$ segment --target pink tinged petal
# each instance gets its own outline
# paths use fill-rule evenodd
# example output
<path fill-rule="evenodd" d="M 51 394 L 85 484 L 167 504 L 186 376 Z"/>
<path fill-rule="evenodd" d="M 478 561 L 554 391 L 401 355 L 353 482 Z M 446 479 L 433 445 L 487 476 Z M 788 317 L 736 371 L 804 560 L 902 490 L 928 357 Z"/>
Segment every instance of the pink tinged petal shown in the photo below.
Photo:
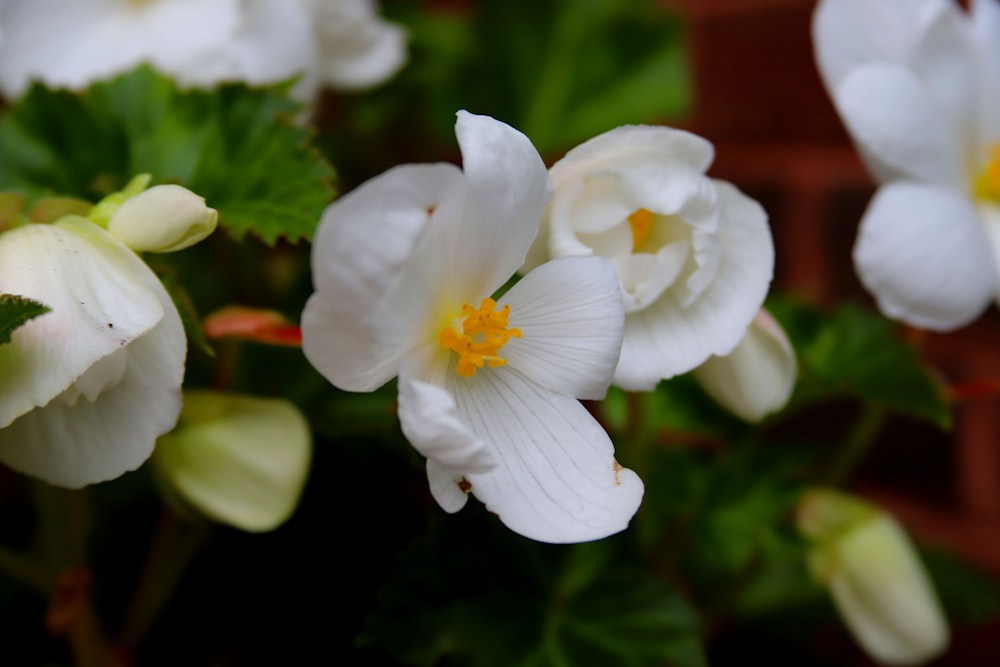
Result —
<path fill-rule="evenodd" d="M 791 395 L 797 377 L 797 363 L 794 351 L 781 327 L 765 310 L 761 310 L 748 329 L 743 339 L 729 355 L 711 357 L 693 371 L 696 379 L 705 391 L 720 404 L 744 420 L 755 422 L 784 407 Z"/>
<path fill-rule="evenodd" d="M 452 165 L 408 165 L 392 169 L 347 194 L 326 209 L 315 237 L 312 253 L 313 276 L 316 292 L 308 301 L 302 315 L 303 350 L 309 362 L 336 386 L 349 391 L 372 391 L 396 375 L 400 356 L 414 343 L 414 332 L 421 331 L 433 291 L 433 278 L 416 276 L 410 266 L 415 247 L 434 217 L 455 215 L 452 209 L 463 206 L 461 172 Z M 384 320 L 381 310 L 398 282 L 406 292 L 403 305 Z"/>
<path fill-rule="evenodd" d="M 875 298 L 881 311 L 887 316 L 917 326 L 940 331 L 950 330 L 967 324 L 978 316 L 997 293 L 998 282 L 989 243 L 974 205 L 959 193 L 949 189 L 907 182 L 897 182 L 882 186 L 871 202 L 862 220 L 853 255 L 856 269 L 862 282 Z"/>
<path fill-rule="evenodd" d="M 906 64 L 915 42 L 952 3 L 948 0 L 820 0 L 813 16 L 812 31 L 817 63 L 828 90 L 833 91 L 850 72 L 862 66 L 879 63 Z"/>
<path fill-rule="evenodd" d="M 618 360 L 624 316 L 621 297 L 614 271 L 610 263 L 604 258 L 568 257 L 546 263 L 531 272 L 510 289 L 499 302 L 499 306 L 511 305 L 510 326 L 520 329 L 521 336 L 510 340 L 499 352 L 510 368 L 550 391 L 586 399 L 600 399 L 604 397 Z"/>
<path fill-rule="evenodd" d="M 121 282 L 141 284 L 157 301 L 162 317 L 152 329 L 127 343 L 119 353 L 126 356 L 124 373 L 117 384 L 104 390 L 92 401 L 84 395 L 71 404 L 60 396 L 43 407 L 30 411 L 0 431 L 0 460 L 18 470 L 57 485 L 74 488 L 111 479 L 140 466 L 151 454 L 156 438 L 173 428 L 181 407 L 181 390 L 187 346 L 182 324 L 176 309 L 159 280 L 138 257 L 88 222 L 80 221 L 77 226 L 98 249 L 106 260 L 122 265 Z M 88 327 L 85 319 L 77 324 L 76 335 L 82 335 Z"/>
<path fill-rule="evenodd" d="M 442 254 L 453 270 L 447 284 L 462 282 L 470 293 L 477 295 L 491 294 L 521 267 L 536 235 L 550 192 L 548 173 L 542 160 L 528 138 L 513 128 L 492 118 L 459 111 L 457 115 L 456 133 L 461 150 L 467 193 L 465 214 L 444 234 L 448 244 Z"/>
<path fill-rule="evenodd" d="M 879 179 L 903 178 L 958 187 L 966 186 L 964 134 L 949 119 L 944 108 L 933 99 L 929 92 L 914 74 L 901 67 L 888 65 L 872 65 L 856 70 L 846 77 L 836 89 L 834 97 L 842 119 Z"/>
<path fill-rule="evenodd" d="M 572 178 L 625 164 L 641 170 L 651 165 L 662 164 L 664 157 L 682 163 L 697 172 L 704 172 L 714 159 L 714 149 L 709 141 L 685 131 L 667 127 L 633 125 L 616 128 L 591 139 L 571 150 L 551 168 L 551 175 L 557 190 L 562 188 L 564 179 Z"/>
<path fill-rule="evenodd" d="M 685 305 L 670 289 L 659 300 L 644 310 L 627 315 L 621 357 L 612 383 L 628 390 L 650 390 L 661 380 L 692 370 L 713 355 L 726 355 L 739 343 L 766 296 L 773 272 L 774 251 L 766 214 L 760 205 L 726 182 L 716 181 L 725 222 L 724 231 L 718 238 L 720 254 L 719 264 L 713 280 L 690 305 Z"/>
<path fill-rule="evenodd" d="M 0 428 L 9 425 L 15 418 L 37 407 L 44 406 L 67 389 L 99 361 L 122 349 L 153 328 L 163 318 L 163 309 L 154 292 L 136 278 L 132 260 L 140 261 L 122 246 L 122 255 L 103 250 L 70 231 L 51 225 L 29 225 L 0 234 L 0 292 L 28 297 L 47 305 L 52 311 L 15 330 L 10 344 L 0 347 Z"/>
<path fill-rule="evenodd" d="M 535 540 L 557 543 L 579 542 L 599 539 L 624 530 L 640 504 L 643 492 L 642 481 L 631 471 L 623 468 L 615 461 L 612 443 L 600 426 L 579 402 L 567 396 L 550 392 L 510 369 L 496 368 L 467 379 L 453 376 L 450 384 L 464 422 L 490 444 L 498 460 L 497 467 L 486 473 L 468 475 L 469 491 L 475 495 L 513 531 Z"/>
<path fill-rule="evenodd" d="M 465 425 L 458 414 L 454 398 L 443 387 L 401 376 L 399 383 L 399 395 L 398 414 L 402 430 L 408 441 L 424 456 L 444 468 L 461 473 L 470 472 L 486 472 L 495 466 L 496 462 L 486 443 Z"/>

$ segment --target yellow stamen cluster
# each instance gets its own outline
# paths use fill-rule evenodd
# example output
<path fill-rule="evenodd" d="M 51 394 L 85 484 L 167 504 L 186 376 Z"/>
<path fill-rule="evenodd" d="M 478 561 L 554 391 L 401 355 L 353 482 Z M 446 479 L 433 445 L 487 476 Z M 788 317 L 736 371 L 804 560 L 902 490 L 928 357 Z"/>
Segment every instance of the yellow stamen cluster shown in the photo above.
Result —
<path fill-rule="evenodd" d="M 438 335 L 441 346 L 458 353 L 457 373 L 463 377 L 473 377 L 477 369 L 487 366 L 494 367 L 505 365 L 506 360 L 496 355 L 500 348 L 508 342 L 511 337 L 521 337 L 521 331 L 516 328 L 508 328 L 510 305 L 505 305 L 500 311 L 496 311 L 496 303 L 493 299 L 485 298 L 478 309 L 467 304 L 462 306 L 462 332 L 460 333 L 451 325 L 445 326 Z"/>
<path fill-rule="evenodd" d="M 653 214 L 648 210 L 644 208 L 639 208 L 628 216 L 627 220 L 632 230 L 633 242 L 633 252 L 637 252 L 641 244 L 649 235 L 652 229 L 653 221 Z"/>
<path fill-rule="evenodd" d="M 996 201 L 1000 201 L 1000 144 L 995 144 L 990 149 L 990 158 L 986 166 L 977 178 L 974 184 L 974 193 L 977 198 Z"/>

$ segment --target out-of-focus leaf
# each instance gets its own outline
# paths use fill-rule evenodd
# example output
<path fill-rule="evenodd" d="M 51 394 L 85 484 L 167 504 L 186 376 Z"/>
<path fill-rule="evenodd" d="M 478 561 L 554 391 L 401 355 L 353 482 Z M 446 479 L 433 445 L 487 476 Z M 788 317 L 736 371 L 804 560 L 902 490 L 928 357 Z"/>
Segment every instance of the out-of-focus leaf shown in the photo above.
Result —
<path fill-rule="evenodd" d="M 232 83 L 213 90 L 179 91 L 171 80 L 145 67 L 98 84 L 77 95 L 36 85 L 0 119 L 0 188 L 21 190 L 30 195 L 55 193 L 95 200 L 122 187 L 136 173 L 151 173 L 156 182 L 177 182 L 206 198 L 208 204 L 220 211 L 220 224 L 237 239 L 249 232 L 271 245 L 281 237 L 294 241 L 311 237 L 324 206 L 333 198 L 334 171 L 311 145 L 312 132 L 292 121 L 301 108 L 286 97 L 287 84 L 254 89 Z"/>
<path fill-rule="evenodd" d="M 433 535 L 402 556 L 399 570 L 385 589 L 380 605 L 363 632 L 361 643 L 386 651 L 408 664 L 427 665 L 445 664 L 484 667 L 519 665 L 529 667 L 569 666 L 576 667 L 668 665 L 704 666 L 697 615 L 667 582 L 644 572 L 636 562 L 624 561 L 616 539 L 583 545 L 559 546 L 536 544 L 509 533 L 486 513 L 466 511 L 445 519 Z"/>
<path fill-rule="evenodd" d="M 995 579 L 986 575 L 952 555 L 937 551 L 922 551 L 921 557 L 933 582 L 946 613 L 951 622 L 957 624 L 977 624 L 986 622 L 1000 614 L 1000 586 Z"/>
<path fill-rule="evenodd" d="M 50 308 L 42 304 L 20 296 L 7 294 L 0 294 L 0 344 L 5 344 L 11 342 L 11 336 L 14 330 L 31 320 L 50 311 Z"/>
<path fill-rule="evenodd" d="M 847 396 L 885 406 L 895 411 L 931 422 L 943 428 L 950 426 L 951 416 L 941 385 L 927 366 L 922 363 L 915 349 L 900 338 L 894 325 L 876 313 L 848 303 L 829 315 L 809 306 L 788 301 L 768 305 L 788 334 L 800 358 L 800 380 L 792 399 L 793 405 Z"/>

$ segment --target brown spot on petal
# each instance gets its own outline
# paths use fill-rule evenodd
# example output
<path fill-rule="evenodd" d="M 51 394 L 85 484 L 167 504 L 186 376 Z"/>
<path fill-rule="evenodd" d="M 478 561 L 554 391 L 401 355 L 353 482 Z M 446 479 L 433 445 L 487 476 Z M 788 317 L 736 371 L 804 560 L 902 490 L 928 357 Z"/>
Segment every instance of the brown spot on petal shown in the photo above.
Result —
<path fill-rule="evenodd" d="M 456 483 L 460 490 L 464 493 L 469 493 L 472 488 L 472 484 L 464 477 Z"/>
<path fill-rule="evenodd" d="M 619 472 L 625 468 L 619 464 L 616 459 L 613 459 L 613 468 L 615 480 L 615 485 L 620 485 Z"/>

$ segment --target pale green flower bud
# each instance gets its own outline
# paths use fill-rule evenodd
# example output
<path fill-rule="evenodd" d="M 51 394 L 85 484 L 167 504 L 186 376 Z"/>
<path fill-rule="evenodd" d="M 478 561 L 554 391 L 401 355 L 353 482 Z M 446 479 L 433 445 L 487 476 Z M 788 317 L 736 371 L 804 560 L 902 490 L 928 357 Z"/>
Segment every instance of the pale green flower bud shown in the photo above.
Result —
<path fill-rule="evenodd" d="M 863 501 L 832 491 L 816 489 L 806 493 L 799 505 L 798 518 L 799 531 L 813 543 L 808 554 L 808 564 L 813 577 L 828 589 L 842 618 L 859 644 L 875 661 L 890 665 L 913 665 L 925 663 L 943 652 L 949 642 L 949 630 L 933 588 L 906 533 L 895 519 Z"/>
<path fill-rule="evenodd" d="M 155 186 L 123 201 L 107 222 L 107 230 L 136 252 L 172 252 L 186 248 L 204 239 L 216 228 L 218 217 L 217 211 L 206 206 L 203 198 L 181 186 L 169 184 Z"/>
<path fill-rule="evenodd" d="M 741 341 L 728 356 L 712 356 L 694 371 L 694 376 L 705 391 L 718 403 L 744 420 L 755 422 L 783 407 L 790 397 L 797 377 L 797 363 L 794 351 L 781 326 L 762 308 L 750 325 Z"/>
<path fill-rule="evenodd" d="M 271 531 L 290 517 L 299 501 L 307 476 L 311 459 L 312 443 L 308 424 L 299 410 L 288 401 L 199 391 L 187 391 L 177 428 L 159 439 L 153 457 L 156 472 L 168 500 L 180 501 L 182 511 L 191 509 L 215 521 L 253 532 Z"/>

